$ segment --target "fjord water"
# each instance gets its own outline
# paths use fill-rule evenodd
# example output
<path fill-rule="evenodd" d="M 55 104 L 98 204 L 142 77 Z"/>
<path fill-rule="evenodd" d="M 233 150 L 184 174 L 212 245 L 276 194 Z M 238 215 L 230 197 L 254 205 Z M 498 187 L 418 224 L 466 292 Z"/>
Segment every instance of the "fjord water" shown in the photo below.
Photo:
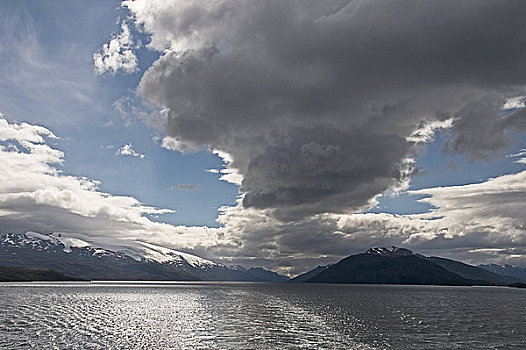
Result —
<path fill-rule="evenodd" d="M 0 283 L 0 349 L 299 349 L 526 349 L 526 323 L 523 313 L 526 308 L 526 291 L 513 288 L 362 285 L 228 283 L 160 284 L 58 283 Z"/>

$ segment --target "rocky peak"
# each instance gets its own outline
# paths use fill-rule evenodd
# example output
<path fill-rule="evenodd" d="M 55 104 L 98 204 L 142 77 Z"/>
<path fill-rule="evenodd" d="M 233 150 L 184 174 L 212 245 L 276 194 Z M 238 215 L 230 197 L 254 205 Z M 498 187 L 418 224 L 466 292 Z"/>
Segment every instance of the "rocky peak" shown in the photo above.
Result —
<path fill-rule="evenodd" d="M 411 251 L 411 250 L 403 248 L 399 248 L 394 246 L 390 247 L 376 247 L 368 249 L 366 253 L 369 254 L 377 255 L 385 257 L 393 257 L 410 256 L 415 254 Z"/>

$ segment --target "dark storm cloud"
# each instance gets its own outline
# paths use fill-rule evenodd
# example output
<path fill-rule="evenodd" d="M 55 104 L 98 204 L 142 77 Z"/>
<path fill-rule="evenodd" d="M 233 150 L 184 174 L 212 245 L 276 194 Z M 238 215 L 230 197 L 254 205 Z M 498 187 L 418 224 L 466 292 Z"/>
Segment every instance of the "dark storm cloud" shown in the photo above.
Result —
<path fill-rule="evenodd" d="M 515 110 L 512 114 L 506 117 L 503 116 L 499 117 L 502 113 L 502 99 L 495 95 L 489 95 L 466 105 L 459 113 L 462 117 L 457 119 L 454 123 L 454 129 L 458 135 L 455 139 L 449 140 L 446 149 L 456 151 L 468 151 L 471 157 L 479 158 L 491 156 L 510 145 L 511 140 L 506 133 L 508 131 L 515 131 L 522 132 L 526 131 L 526 110 L 522 109 Z"/>
<path fill-rule="evenodd" d="M 315 129 L 301 129 L 291 130 L 288 135 L 267 145 L 264 152 L 252 158 L 244 175 L 245 179 L 240 190 L 247 193 L 242 203 L 247 207 L 266 208 L 286 208 L 289 214 L 323 211 L 337 212 L 346 207 L 358 208 L 364 205 L 364 200 L 371 198 L 388 188 L 394 186 L 403 178 L 401 161 L 408 150 L 407 143 L 399 136 L 390 134 L 384 135 L 371 133 L 367 135 L 356 133 L 352 131 L 342 132 L 336 130 L 319 127 Z"/>
<path fill-rule="evenodd" d="M 403 215 L 363 213 L 347 215 L 335 214 L 319 214 L 292 221 L 283 221 L 268 215 L 267 211 L 240 207 L 224 207 L 218 220 L 224 225 L 224 232 L 232 237 L 228 245 L 201 248 L 197 248 L 198 252 L 230 261 L 229 259 L 251 266 L 265 265 L 295 274 L 318 265 L 335 262 L 348 255 L 366 251 L 369 247 L 394 245 L 411 249 L 422 254 L 448 257 L 476 264 L 485 262 L 510 263 L 521 266 L 526 265 L 526 256 L 522 253 L 526 244 L 525 219 L 526 171 L 500 176 L 480 183 L 457 186 L 451 186 L 422 189 L 411 193 L 424 197 L 420 200 L 426 202 L 434 209 L 424 214 Z"/>
<path fill-rule="evenodd" d="M 322 212 L 345 213 L 364 209 L 377 194 L 402 185 L 413 170 L 405 159 L 412 156 L 415 144 L 407 138 L 424 125 L 454 118 L 453 135 L 448 149 L 464 151 L 475 157 L 487 156 L 502 150 L 507 145 L 506 130 L 524 130 L 524 117 L 516 113 L 503 119 L 501 109 L 507 98 L 524 95 L 526 52 L 526 3 L 518 1 L 323 1 L 197 1 L 138 1 L 126 2 L 137 23 L 153 38 L 150 46 L 165 52 L 143 76 L 139 89 L 144 99 L 165 107 L 166 132 L 183 145 L 180 149 L 206 147 L 231 154 L 231 166 L 243 176 L 241 191 L 245 193 L 243 206 L 270 209 L 273 216 L 291 219 Z"/>

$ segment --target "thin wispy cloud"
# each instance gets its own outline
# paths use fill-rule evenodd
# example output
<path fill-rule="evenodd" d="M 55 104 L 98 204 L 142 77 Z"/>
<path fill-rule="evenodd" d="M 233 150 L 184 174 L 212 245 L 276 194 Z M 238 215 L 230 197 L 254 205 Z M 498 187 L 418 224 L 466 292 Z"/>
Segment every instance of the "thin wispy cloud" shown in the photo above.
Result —
<path fill-rule="evenodd" d="M 178 183 L 177 188 L 185 190 L 193 190 L 199 188 L 199 186 L 194 184 L 179 184 Z"/>
<path fill-rule="evenodd" d="M 78 120 L 78 113 L 73 113 L 80 108 L 85 109 L 87 105 L 93 108 L 97 108 L 98 102 L 92 97 L 95 87 L 92 69 L 81 66 L 83 60 L 69 53 L 74 52 L 79 53 L 78 42 L 50 52 L 45 45 L 39 39 L 41 29 L 25 11 L 12 10 L 8 8 L 2 8 L 0 15 L 0 58 L 1 62 L 0 73 L 2 80 L 0 87 L 0 102 L 2 111 L 9 111 L 18 115 L 32 115 L 31 120 L 35 117 L 57 124 L 75 124 Z"/>
<path fill-rule="evenodd" d="M 174 191 L 177 190 L 194 190 L 199 188 L 199 186 L 194 184 L 176 184 L 178 185 L 174 185 L 170 186 L 170 190 Z"/>

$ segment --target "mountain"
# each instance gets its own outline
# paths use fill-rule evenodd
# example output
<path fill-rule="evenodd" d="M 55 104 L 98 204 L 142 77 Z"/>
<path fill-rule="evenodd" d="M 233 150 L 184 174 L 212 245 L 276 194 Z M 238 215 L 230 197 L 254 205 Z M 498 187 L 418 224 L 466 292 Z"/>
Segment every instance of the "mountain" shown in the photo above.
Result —
<path fill-rule="evenodd" d="M 416 255 L 411 250 L 404 248 L 400 248 L 393 246 L 388 248 L 386 247 L 377 247 L 369 248 L 367 252 L 365 253 L 369 254 L 392 258 L 397 257 L 409 256 Z"/>
<path fill-rule="evenodd" d="M 526 282 L 526 268 L 522 268 L 514 266 L 507 264 L 503 266 L 495 264 L 482 264 L 484 265 L 479 265 L 479 267 L 497 274 L 507 278 L 513 278 L 519 282 Z"/>
<path fill-rule="evenodd" d="M 65 275 L 51 270 L 41 269 L 25 269 L 21 268 L 0 266 L 0 282 L 14 282 L 37 281 L 78 281 L 79 279 L 71 277 Z"/>
<path fill-rule="evenodd" d="M 242 271 L 254 277 L 255 280 L 263 282 L 283 282 L 288 281 L 291 279 L 285 276 L 284 276 L 272 271 L 270 271 L 260 267 L 254 267 L 247 269 L 239 265 L 238 265 L 231 267 L 237 270 Z"/>
<path fill-rule="evenodd" d="M 65 275 L 88 280 L 172 280 L 257 281 L 261 281 L 257 274 L 246 271 L 231 268 L 196 256 L 171 249 L 140 241 L 127 241 L 103 238 L 95 238 L 79 234 L 66 236 L 61 234 L 55 233 L 45 235 L 33 232 L 27 232 L 23 234 L 5 234 L 0 237 L 0 265 L 29 269 L 35 268 L 52 270 Z"/>
<path fill-rule="evenodd" d="M 509 284 L 511 283 L 524 282 L 520 279 L 515 277 L 502 275 L 490 271 L 483 268 L 470 265 L 458 261 L 437 257 L 429 257 L 427 259 L 463 277 L 468 279 L 484 281 L 490 284 L 495 282 L 499 282 L 503 284 Z"/>
<path fill-rule="evenodd" d="M 326 270 L 329 267 L 333 265 L 326 265 L 324 266 L 319 266 L 309 271 L 299 275 L 294 278 L 290 280 L 290 282 L 295 283 L 301 283 L 306 281 L 312 278 L 321 272 Z"/>
<path fill-rule="evenodd" d="M 483 271 L 476 271 L 457 264 L 463 264 L 451 260 L 438 258 L 428 258 L 422 255 L 414 253 L 407 249 L 394 247 L 388 248 L 371 248 L 365 253 L 350 256 L 309 278 L 304 282 L 317 283 L 352 283 L 375 284 L 417 284 L 448 285 L 487 285 L 502 284 L 501 280 L 487 280 Z M 453 269 L 460 270 L 465 269 L 462 275 L 451 270 Z"/>

